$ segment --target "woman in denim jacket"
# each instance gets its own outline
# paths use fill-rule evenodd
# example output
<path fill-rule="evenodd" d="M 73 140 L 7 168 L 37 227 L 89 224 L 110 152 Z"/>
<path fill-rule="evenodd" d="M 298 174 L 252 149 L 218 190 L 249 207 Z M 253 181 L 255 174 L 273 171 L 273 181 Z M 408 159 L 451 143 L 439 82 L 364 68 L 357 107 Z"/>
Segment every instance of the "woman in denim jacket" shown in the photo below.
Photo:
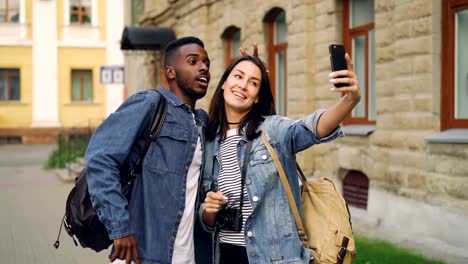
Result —
<path fill-rule="evenodd" d="M 215 232 L 215 252 L 213 263 L 308 263 L 313 257 L 309 249 L 303 247 L 299 237 L 293 216 L 290 210 L 286 194 L 273 161 L 259 135 L 263 131 L 278 154 L 286 173 L 296 201 L 300 201 L 300 192 L 296 169 L 296 153 L 316 144 L 328 142 L 342 136 L 340 124 L 360 100 L 360 91 L 350 58 L 346 55 L 349 70 L 330 73 L 330 83 L 343 83 L 347 86 L 340 88 L 331 88 L 331 92 L 341 92 L 343 95 L 337 103 L 327 110 L 319 110 L 297 121 L 275 115 L 274 99 L 271 92 L 266 68 L 258 58 L 250 56 L 243 56 L 233 62 L 224 73 L 214 93 L 209 110 L 209 122 L 205 150 L 206 160 L 202 182 L 205 199 L 199 210 L 199 215 L 206 230 Z M 246 169 L 244 180 L 242 173 Z M 240 206 L 243 197 L 242 209 Z"/>

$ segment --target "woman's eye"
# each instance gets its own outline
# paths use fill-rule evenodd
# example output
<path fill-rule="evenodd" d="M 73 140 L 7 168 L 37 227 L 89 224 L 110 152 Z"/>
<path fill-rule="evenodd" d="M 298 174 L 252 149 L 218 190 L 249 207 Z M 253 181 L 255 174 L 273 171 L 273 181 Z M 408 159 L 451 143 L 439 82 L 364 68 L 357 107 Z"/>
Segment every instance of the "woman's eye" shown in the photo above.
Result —
<path fill-rule="evenodd" d="M 235 78 L 240 79 L 242 78 L 241 75 L 235 74 L 237 75 L 234 75 Z"/>

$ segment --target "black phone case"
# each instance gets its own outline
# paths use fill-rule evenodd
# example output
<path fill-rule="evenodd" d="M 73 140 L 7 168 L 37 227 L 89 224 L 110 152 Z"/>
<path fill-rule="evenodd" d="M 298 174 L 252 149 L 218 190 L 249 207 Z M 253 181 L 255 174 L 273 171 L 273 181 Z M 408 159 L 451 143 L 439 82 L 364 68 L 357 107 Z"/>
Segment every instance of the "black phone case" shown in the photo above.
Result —
<path fill-rule="evenodd" d="M 333 44 L 329 45 L 329 52 L 330 56 L 331 70 L 332 72 L 347 69 L 347 64 L 345 58 L 345 50 L 343 45 L 337 44 Z M 334 84 L 334 86 L 338 88 L 346 86 L 346 84 L 342 84 L 340 83 L 338 84 Z"/>

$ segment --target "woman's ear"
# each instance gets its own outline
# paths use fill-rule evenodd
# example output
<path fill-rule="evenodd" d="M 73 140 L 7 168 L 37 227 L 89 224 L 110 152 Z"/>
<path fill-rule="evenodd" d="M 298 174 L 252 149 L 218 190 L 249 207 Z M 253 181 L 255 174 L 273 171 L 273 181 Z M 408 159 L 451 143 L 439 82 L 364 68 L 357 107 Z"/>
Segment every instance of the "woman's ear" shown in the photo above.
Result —
<path fill-rule="evenodd" d="M 222 90 L 224 90 L 225 86 L 225 82 L 224 82 L 221 87 Z"/>
<path fill-rule="evenodd" d="M 165 73 L 166 77 L 168 80 L 172 80 L 175 79 L 176 75 L 176 73 L 173 67 L 171 66 L 166 66 L 165 69 Z"/>

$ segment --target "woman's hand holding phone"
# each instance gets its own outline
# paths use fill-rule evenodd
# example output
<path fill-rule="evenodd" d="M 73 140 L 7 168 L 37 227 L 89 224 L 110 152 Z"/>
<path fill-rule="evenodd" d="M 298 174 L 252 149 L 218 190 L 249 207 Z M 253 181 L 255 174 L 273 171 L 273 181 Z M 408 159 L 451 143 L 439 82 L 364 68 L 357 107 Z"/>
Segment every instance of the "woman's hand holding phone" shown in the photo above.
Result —
<path fill-rule="evenodd" d="M 336 92 L 340 92 L 349 99 L 357 104 L 359 102 L 361 95 L 360 89 L 359 89 L 357 77 L 354 71 L 354 66 L 350 57 L 345 51 L 343 45 L 333 44 L 329 46 L 330 57 L 331 63 L 332 73 L 329 74 L 330 79 L 330 83 L 333 83 L 335 87 L 334 87 L 329 90 Z"/>

